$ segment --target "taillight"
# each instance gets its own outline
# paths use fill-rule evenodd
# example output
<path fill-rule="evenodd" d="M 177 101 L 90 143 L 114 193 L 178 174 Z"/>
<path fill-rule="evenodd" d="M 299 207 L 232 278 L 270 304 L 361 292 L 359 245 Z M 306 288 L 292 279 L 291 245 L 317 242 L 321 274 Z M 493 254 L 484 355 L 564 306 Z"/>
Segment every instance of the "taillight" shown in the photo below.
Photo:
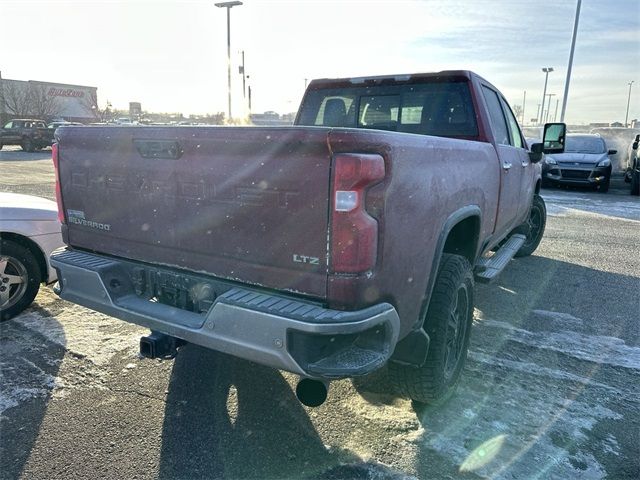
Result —
<path fill-rule="evenodd" d="M 55 188 L 56 199 L 58 210 L 58 217 L 59 221 L 63 224 L 65 223 L 64 211 L 62 202 L 61 185 L 60 181 L 59 162 L 59 150 L 58 143 L 53 143 L 52 148 L 52 159 L 54 167 L 55 173 L 55 181 L 56 179 Z"/>
<path fill-rule="evenodd" d="M 335 273 L 358 273 L 370 270 L 375 266 L 377 254 L 378 228 L 377 221 L 369 215 L 365 209 L 365 196 L 367 188 L 384 179 L 385 173 L 384 159 L 380 155 L 372 154 L 339 154 L 334 157 L 334 168 L 331 229 L 330 238 L 330 263 L 331 271 Z"/>

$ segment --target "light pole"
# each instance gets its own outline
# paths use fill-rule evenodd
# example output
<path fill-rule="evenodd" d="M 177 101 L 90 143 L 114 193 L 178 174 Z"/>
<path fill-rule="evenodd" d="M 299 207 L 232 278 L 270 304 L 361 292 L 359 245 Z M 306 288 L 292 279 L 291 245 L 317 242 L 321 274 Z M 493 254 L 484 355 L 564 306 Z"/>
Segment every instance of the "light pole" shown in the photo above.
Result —
<path fill-rule="evenodd" d="M 230 30 L 230 10 L 235 6 L 239 6 L 244 3 L 240 1 L 226 1 L 228 2 L 215 3 L 215 6 L 221 8 L 227 8 L 227 42 L 228 64 L 228 111 L 229 121 L 231 121 L 232 114 L 231 105 L 231 53 Z"/>
<path fill-rule="evenodd" d="M 525 114 L 526 96 L 526 89 L 524 92 L 523 100 L 522 117 L 522 124 L 524 127 L 525 121 Z"/>
<path fill-rule="evenodd" d="M 581 0 L 577 0 L 576 16 L 575 17 L 573 33 L 568 66 L 563 98 L 563 103 L 561 113 L 560 122 L 564 122 L 565 115 L 567 102 L 568 98 L 568 93 L 571 76 L 573 60 L 579 20 L 581 4 Z"/>
<path fill-rule="evenodd" d="M 555 94 L 551 93 L 546 95 L 548 97 L 546 114 L 545 119 L 545 123 L 547 123 L 549 118 L 550 112 L 550 107 L 551 97 L 557 95 Z"/>
<path fill-rule="evenodd" d="M 239 72 L 243 77 L 243 98 L 246 98 L 246 77 L 247 79 L 245 68 L 245 52 L 246 51 L 242 50 L 241 55 L 242 60 L 242 64 L 239 68 Z"/>
<path fill-rule="evenodd" d="M 539 117 L 539 125 L 542 125 L 542 119 L 544 115 L 544 105 L 546 97 L 546 93 L 548 78 L 549 73 L 554 71 L 553 67 L 545 67 L 541 69 L 545 74 L 545 80 L 543 92 L 542 105 L 542 109 L 541 113 Z"/>
<path fill-rule="evenodd" d="M 632 83 L 633 85 L 634 81 L 633 81 L 632 81 L 628 83 L 629 87 L 628 98 L 626 113 L 625 118 L 625 128 L 627 128 L 628 123 L 628 118 L 630 99 Z"/>
<path fill-rule="evenodd" d="M 556 122 L 558 110 L 559 99 L 557 99 L 556 102 L 555 110 L 553 120 L 553 122 Z"/>

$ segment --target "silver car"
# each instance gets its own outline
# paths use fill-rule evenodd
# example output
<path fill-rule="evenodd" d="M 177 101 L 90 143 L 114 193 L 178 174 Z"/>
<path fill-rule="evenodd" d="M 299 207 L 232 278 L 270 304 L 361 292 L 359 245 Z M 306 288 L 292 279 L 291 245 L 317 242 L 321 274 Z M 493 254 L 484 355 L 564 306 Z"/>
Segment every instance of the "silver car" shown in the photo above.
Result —
<path fill-rule="evenodd" d="M 42 283 L 48 284 L 56 281 L 56 273 L 49 263 L 49 257 L 52 251 L 63 245 L 56 203 L 46 199 L 32 196 L 9 193 L 0 193 L 0 321 L 6 320 L 18 314 L 32 303 Z"/>

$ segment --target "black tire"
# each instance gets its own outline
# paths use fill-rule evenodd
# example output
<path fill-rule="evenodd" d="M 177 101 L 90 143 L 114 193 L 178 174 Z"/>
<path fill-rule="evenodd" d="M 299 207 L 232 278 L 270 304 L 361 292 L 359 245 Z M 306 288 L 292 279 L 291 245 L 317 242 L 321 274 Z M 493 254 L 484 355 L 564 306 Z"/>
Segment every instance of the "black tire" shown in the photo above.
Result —
<path fill-rule="evenodd" d="M 24 138 L 22 141 L 21 146 L 22 150 L 28 152 L 34 152 L 35 147 L 33 141 L 29 138 Z"/>
<path fill-rule="evenodd" d="M 599 186 L 598 191 L 601 193 L 607 193 L 609 190 L 610 182 L 610 178 L 607 178 L 606 181 Z"/>
<path fill-rule="evenodd" d="M 531 255 L 538 247 L 543 237 L 546 225 L 546 206 L 544 201 L 540 195 L 534 194 L 532 205 L 529 217 L 527 221 L 528 226 L 527 231 L 527 238 L 525 242 L 515 255 L 517 257 L 522 257 Z"/>
<path fill-rule="evenodd" d="M 640 195 L 640 171 L 636 170 L 635 169 L 632 173 L 631 180 L 631 195 L 635 195 L 636 196 Z"/>
<path fill-rule="evenodd" d="M 454 393 L 466 360 L 473 314 L 474 280 L 471 265 L 465 257 L 452 254 L 443 254 L 430 303 L 424 321 L 424 328 L 430 338 L 430 343 L 426 361 L 422 367 L 416 367 L 390 362 L 388 366 L 389 377 L 397 393 L 423 404 L 442 404 Z"/>
<path fill-rule="evenodd" d="M 41 272 L 36 258 L 29 249 L 15 242 L 8 240 L 2 240 L 0 244 L 0 321 L 8 320 L 21 312 L 32 303 L 39 289 L 41 281 Z M 19 283 L 13 283 L 20 277 L 24 280 Z"/>

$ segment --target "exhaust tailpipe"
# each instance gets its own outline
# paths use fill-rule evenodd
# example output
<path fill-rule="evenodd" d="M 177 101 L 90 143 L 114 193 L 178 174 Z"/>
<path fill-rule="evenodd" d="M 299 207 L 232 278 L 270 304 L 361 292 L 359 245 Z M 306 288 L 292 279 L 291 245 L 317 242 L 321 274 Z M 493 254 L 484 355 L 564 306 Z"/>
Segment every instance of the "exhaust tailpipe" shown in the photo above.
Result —
<path fill-rule="evenodd" d="M 328 384 L 321 381 L 308 378 L 302 378 L 298 383 L 296 387 L 296 395 L 299 401 L 304 405 L 310 407 L 317 407 L 323 404 L 327 398 L 328 388 Z"/>
<path fill-rule="evenodd" d="M 153 332 L 149 335 L 140 338 L 140 355 L 143 357 L 153 359 L 157 358 L 166 359 L 174 358 L 177 354 L 178 348 L 186 343 L 184 340 L 180 339 L 157 332 Z"/>

